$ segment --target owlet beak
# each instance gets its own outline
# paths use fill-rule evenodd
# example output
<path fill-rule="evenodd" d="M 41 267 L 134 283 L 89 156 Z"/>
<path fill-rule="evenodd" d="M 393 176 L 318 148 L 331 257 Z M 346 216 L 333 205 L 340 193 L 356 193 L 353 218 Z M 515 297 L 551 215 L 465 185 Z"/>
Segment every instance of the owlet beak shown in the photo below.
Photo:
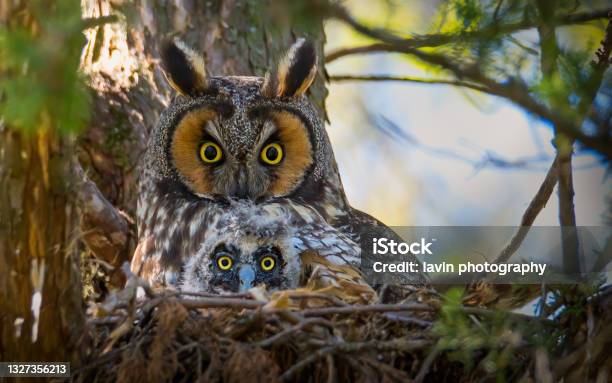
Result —
<path fill-rule="evenodd" d="M 247 292 L 250 288 L 254 287 L 255 271 L 253 267 L 249 265 L 242 265 L 239 270 L 239 279 L 240 281 L 239 292 Z"/>

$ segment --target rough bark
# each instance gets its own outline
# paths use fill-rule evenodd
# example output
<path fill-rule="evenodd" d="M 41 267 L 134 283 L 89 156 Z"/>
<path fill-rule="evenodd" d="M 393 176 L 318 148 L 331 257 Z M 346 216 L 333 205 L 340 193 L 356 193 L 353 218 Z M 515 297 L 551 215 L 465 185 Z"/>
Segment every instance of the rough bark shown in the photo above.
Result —
<path fill-rule="evenodd" d="M 39 360 L 74 361 L 84 324 L 78 256 L 73 235 L 77 220 L 74 207 L 69 192 L 72 176 L 69 164 L 72 144 L 70 138 L 61 138 L 48 131 L 41 131 L 31 138 L 5 127 L 0 130 L 0 197 L 0 269 L 3 275 L 0 279 L 0 361 L 30 361 Z"/>
<path fill-rule="evenodd" d="M 327 92 L 324 81 L 322 49 L 324 40 L 321 19 L 314 18 L 297 26 L 290 17 L 297 4 L 279 5 L 272 1 L 260 0 L 249 1 L 243 0 L 209 1 L 177 0 L 170 2 L 142 0 L 127 4 L 106 0 L 82 0 L 83 17 L 118 16 L 119 22 L 93 28 L 85 32 L 88 40 L 82 59 L 83 70 L 91 76 L 91 86 L 95 93 L 94 111 L 91 126 L 79 141 L 79 159 L 91 179 L 98 185 L 102 195 L 113 205 L 133 217 L 136 205 L 136 184 L 139 160 L 146 146 L 149 132 L 173 94 L 159 67 L 158 44 L 164 37 L 178 35 L 190 45 L 204 54 L 208 70 L 211 75 L 263 75 L 298 36 L 312 38 L 321 53 L 318 77 L 308 92 L 324 118 L 324 100 Z M 116 265 L 130 258 L 134 248 L 134 242 L 127 240 L 117 247 L 117 242 L 104 249 L 89 246 L 97 256 Z M 129 238 L 134 227 L 127 224 L 111 225 L 107 231 L 113 231 L 120 226 L 126 228 L 124 238 Z M 94 235 L 87 240 L 103 244 L 106 238 Z M 108 255 L 119 252 L 120 256 L 109 260 Z M 92 200 L 92 195 L 86 195 L 80 200 Z M 104 222 L 93 215 L 90 221 Z M 118 218 L 119 213 L 105 213 Z"/>
<path fill-rule="evenodd" d="M 73 154 L 74 140 L 69 136 L 58 134 L 56 123 L 48 112 L 33 112 L 38 119 L 36 131 L 27 133 L 0 120 L 0 216 L 0 361 L 78 361 L 78 350 L 83 334 L 84 321 L 81 283 L 74 235 L 77 224 L 76 212 L 71 196 L 73 176 L 70 160 Z M 20 1 L 0 3 L 0 24 L 10 32 L 17 30 L 29 30 L 35 37 L 40 23 L 30 12 L 28 3 Z M 0 71 L 1 76 L 20 76 L 4 67 Z"/>

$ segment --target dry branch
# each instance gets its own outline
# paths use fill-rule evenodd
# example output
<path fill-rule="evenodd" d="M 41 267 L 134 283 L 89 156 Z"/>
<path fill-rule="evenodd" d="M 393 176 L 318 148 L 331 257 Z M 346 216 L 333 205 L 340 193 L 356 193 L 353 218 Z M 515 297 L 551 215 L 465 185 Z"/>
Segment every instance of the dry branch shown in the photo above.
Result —
<path fill-rule="evenodd" d="M 227 298 L 223 297 L 211 298 L 183 299 L 178 300 L 178 303 L 189 309 L 214 308 L 222 307 L 236 309 L 253 309 L 260 308 L 266 303 L 252 300 L 236 298 Z"/>
<path fill-rule="evenodd" d="M 482 87 L 482 91 L 487 93 L 505 98 L 524 108 L 525 110 L 553 123 L 557 130 L 573 140 L 577 140 L 585 146 L 601 153 L 608 159 L 612 159 L 612 145 L 608 142 L 604 142 L 600 138 L 587 135 L 581 130 L 582 118 L 572 118 L 556 113 L 545 105 L 533 98 L 525 85 L 517 79 L 510 78 L 502 83 L 490 78 L 481 71 L 477 65 L 462 65 L 444 55 L 440 54 L 425 52 L 416 48 L 424 46 L 414 42 L 419 39 L 406 40 L 382 29 L 372 29 L 358 22 L 343 8 L 339 6 L 333 8 L 332 15 L 352 27 L 359 32 L 382 42 L 365 47 L 354 48 L 352 53 L 363 53 L 379 51 L 403 53 L 411 55 L 424 62 L 440 67 L 449 71 L 460 81 L 468 80 Z M 591 15 L 597 18 L 605 17 L 611 10 L 603 10 Z M 579 20 L 584 21 L 586 16 L 569 18 L 573 21 Z M 534 20 L 528 23 L 530 28 L 538 25 Z M 331 53 L 330 57 L 335 58 L 341 57 L 336 53 Z M 599 85 L 595 87 L 595 94 Z M 440 35 L 435 35 L 436 39 Z M 605 48 L 602 52 L 606 52 Z"/>
<path fill-rule="evenodd" d="M 289 328 L 283 331 L 278 333 L 271 337 L 261 341 L 256 344 L 261 347 L 268 347 L 280 343 L 289 338 L 293 334 L 306 328 L 311 326 L 316 325 L 324 326 L 329 328 L 334 327 L 330 321 L 320 318 L 308 318 Z"/>
<path fill-rule="evenodd" d="M 381 351 L 395 351 L 408 352 L 422 349 L 431 343 L 426 340 L 408 340 L 399 338 L 384 342 L 378 341 L 357 342 L 353 343 L 342 342 L 327 346 L 318 350 L 314 353 L 303 359 L 284 372 L 279 379 L 282 381 L 291 381 L 297 373 L 310 364 L 319 359 L 331 354 L 340 352 L 347 353 L 353 353 L 371 349 Z"/>
<path fill-rule="evenodd" d="M 410 54 L 425 62 L 439 66 L 452 72 L 459 78 L 465 78 L 483 85 L 488 93 L 502 97 L 514 102 L 528 111 L 544 119 L 552 122 L 558 131 L 575 140 L 580 141 L 583 145 L 599 152 L 608 158 L 612 158 L 612 145 L 602 141 L 598 138 L 587 135 L 580 130 L 582 120 L 576 121 L 554 112 L 531 96 L 525 86 L 516 80 L 512 81 L 508 81 L 504 84 L 498 82 L 488 77 L 479 70 L 477 66 L 462 67 L 443 55 L 426 53 L 421 51 L 412 49 Z"/>
<path fill-rule="evenodd" d="M 572 168 L 573 140 L 555 127 L 555 145 L 557 153 L 558 192 L 559 222 L 561 227 L 575 227 L 576 222 L 573 200 L 574 196 Z M 560 51 L 556 39 L 556 30 L 552 19 L 555 9 L 555 3 L 547 0 L 538 0 L 537 5 L 541 19 L 537 29 L 539 38 L 540 50 L 540 70 L 542 78 L 549 80 L 558 76 L 558 69 L 557 62 Z M 566 272 L 579 270 L 579 261 L 577 257 L 578 242 L 575 232 L 568 232 L 564 229 L 561 234 L 563 247 L 563 264 Z"/>
<path fill-rule="evenodd" d="M 560 162 L 563 161 L 563 183 L 565 192 L 561 192 L 561 184 L 560 187 L 560 200 L 566 200 L 573 192 L 571 186 L 571 163 L 568 170 L 568 159 L 566 154 L 563 159 L 558 152 L 542 184 L 523 215 L 519 229 L 497 257 L 494 262 L 506 262 L 520 246 L 528 232 L 530 227 L 551 196 L 560 174 Z M 579 110 L 584 113 L 591 105 L 599 87 L 603 74 L 610 64 L 610 54 L 612 50 L 612 12 L 607 16 L 611 19 L 608 24 L 605 36 L 601 43 L 601 46 L 596 53 L 597 59 L 593 63 L 594 70 L 592 74 L 593 79 L 596 84 L 595 89 L 592 93 L 584 96 L 580 103 Z M 570 222 L 572 213 L 568 212 L 568 208 L 573 213 L 573 203 L 571 203 L 572 208 L 560 201 L 560 213 L 569 217 L 561 219 L 561 224 L 565 225 Z M 575 226 L 575 218 L 573 221 Z"/>
<path fill-rule="evenodd" d="M 306 317 L 340 314 L 375 313 L 387 312 L 410 311 L 433 311 L 436 309 L 428 305 L 413 303 L 407 304 L 382 304 L 360 305 L 356 305 L 340 307 L 333 307 L 309 309 L 304 310 L 300 313 Z"/>
<path fill-rule="evenodd" d="M 346 306 L 347 303 L 333 296 L 327 294 L 317 293 L 296 293 L 294 294 L 288 294 L 288 297 L 295 299 L 305 299 L 303 300 L 312 299 L 317 299 L 326 301 L 336 306 Z"/>
<path fill-rule="evenodd" d="M 531 226 L 541 211 L 546 205 L 551 196 L 558 179 L 558 157 L 557 156 L 551 165 L 540 187 L 522 216 L 520 226 L 509 242 L 501 251 L 494 261 L 496 263 L 506 262 L 516 251 L 519 248 L 529 231 Z"/>
<path fill-rule="evenodd" d="M 339 5 L 333 5 L 330 10 L 330 16 L 344 22 L 363 35 L 382 41 L 387 44 L 373 44 L 365 46 L 349 48 L 341 48 L 326 55 L 325 60 L 328 63 L 342 57 L 355 54 L 393 51 L 388 47 L 401 48 L 412 48 L 435 47 L 455 42 L 500 35 L 508 35 L 523 30 L 538 27 L 539 20 L 524 20 L 519 22 L 499 25 L 495 24 L 476 31 L 457 33 L 440 33 L 417 36 L 410 38 L 403 38 L 383 29 L 371 28 L 358 21 L 343 7 Z M 608 17 L 612 9 L 603 9 L 587 12 L 582 12 L 559 16 L 553 21 L 558 26 L 578 24 Z"/>
<path fill-rule="evenodd" d="M 463 81 L 439 79 L 432 79 L 396 76 L 376 75 L 331 75 L 329 78 L 330 81 L 340 82 L 345 81 L 390 81 L 407 82 L 427 84 L 431 84 L 450 85 L 464 87 L 479 91 L 486 92 L 486 88 L 478 85 Z"/>
<path fill-rule="evenodd" d="M 119 272 L 119 267 L 122 263 L 130 260 L 131 254 L 134 224 L 129 217 L 114 207 L 102 194 L 93 181 L 88 178 L 79 164 L 75 162 L 74 167 L 77 180 L 77 199 L 80 212 L 80 227 L 84 242 L 94 255 L 103 260 L 116 269 L 113 274 L 113 282 L 117 285 L 121 284 L 123 280 Z"/>

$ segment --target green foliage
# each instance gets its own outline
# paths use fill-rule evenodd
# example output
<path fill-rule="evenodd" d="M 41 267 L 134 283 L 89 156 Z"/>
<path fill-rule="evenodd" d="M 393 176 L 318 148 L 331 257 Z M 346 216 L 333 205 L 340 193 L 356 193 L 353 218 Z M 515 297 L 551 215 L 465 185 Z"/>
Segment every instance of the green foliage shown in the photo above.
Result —
<path fill-rule="evenodd" d="M 533 323 L 522 323 L 512 319 L 511 314 L 503 311 L 495 312 L 479 319 L 467 312 L 462 304 L 463 289 L 452 289 L 446 293 L 439 320 L 434 324 L 433 333 L 440 337 L 435 349 L 447 352 L 449 358 L 462 363 L 468 371 L 477 367 L 484 370 L 487 374 L 495 375 L 501 381 L 508 380 L 514 372 L 518 371 L 517 366 L 524 351 L 534 346 L 546 347 L 555 342 L 542 330 L 540 326 Z M 479 360 L 478 367 L 473 361 Z"/>
<path fill-rule="evenodd" d="M 552 10 L 538 2 L 526 0 L 452 0 L 440 3 L 431 34 L 441 33 L 450 36 L 456 36 L 447 43 L 428 49 L 436 53 L 440 53 L 466 68 L 475 68 L 482 75 L 503 84 L 512 83 L 525 84 L 533 97 L 569 120 L 580 122 L 580 117 L 585 115 L 591 94 L 596 93 L 600 79 L 593 78 L 590 64 L 595 48 L 590 41 L 600 42 L 604 34 L 605 20 L 586 23 L 580 26 L 560 26 L 563 15 L 590 11 L 589 5 L 565 0 L 557 0 Z M 555 38 L 544 45 L 540 40 L 536 26 L 543 20 L 556 26 Z M 541 66 L 542 52 L 554 61 L 554 68 L 543 70 Z M 420 67 L 432 73 L 439 73 L 436 65 L 421 62 Z M 596 9 L 602 5 L 592 4 Z"/>
<path fill-rule="evenodd" d="M 10 23 L 0 27 L 0 114 L 10 126 L 29 132 L 33 132 L 41 128 L 53 127 L 64 133 L 78 131 L 86 123 L 89 113 L 90 97 L 83 79 L 78 70 L 81 51 L 84 43 L 83 25 L 79 3 L 71 0 L 43 1 L 44 0 L 29 1 L 25 11 L 29 17 L 22 23 Z"/>
<path fill-rule="evenodd" d="M 463 25 L 463 29 L 466 30 L 477 27 L 483 15 L 482 8 L 477 0 L 457 0 L 452 3 L 456 13 L 457 20 L 461 20 Z"/>

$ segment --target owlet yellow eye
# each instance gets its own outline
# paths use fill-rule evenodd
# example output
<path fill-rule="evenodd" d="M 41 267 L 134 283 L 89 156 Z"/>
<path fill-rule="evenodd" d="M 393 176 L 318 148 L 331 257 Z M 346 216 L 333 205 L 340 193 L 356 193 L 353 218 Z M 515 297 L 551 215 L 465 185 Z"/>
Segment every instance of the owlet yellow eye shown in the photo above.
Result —
<path fill-rule="evenodd" d="M 275 260 L 274 258 L 270 256 L 265 256 L 267 257 L 263 257 L 260 262 L 261 269 L 265 271 L 270 271 L 274 268 L 275 264 Z"/>
<path fill-rule="evenodd" d="M 276 165 L 280 163 L 283 157 L 283 150 L 279 143 L 270 143 L 263 148 L 260 155 L 263 162 L 270 165 Z"/>
<path fill-rule="evenodd" d="M 222 158 L 222 151 L 219 145 L 211 141 L 206 141 L 201 145 L 199 154 L 201 159 L 206 163 L 211 164 L 219 162 Z"/>
<path fill-rule="evenodd" d="M 217 259 L 217 264 L 219 268 L 220 269 L 224 271 L 230 270 L 233 264 L 233 259 L 228 256 L 222 256 Z"/>

